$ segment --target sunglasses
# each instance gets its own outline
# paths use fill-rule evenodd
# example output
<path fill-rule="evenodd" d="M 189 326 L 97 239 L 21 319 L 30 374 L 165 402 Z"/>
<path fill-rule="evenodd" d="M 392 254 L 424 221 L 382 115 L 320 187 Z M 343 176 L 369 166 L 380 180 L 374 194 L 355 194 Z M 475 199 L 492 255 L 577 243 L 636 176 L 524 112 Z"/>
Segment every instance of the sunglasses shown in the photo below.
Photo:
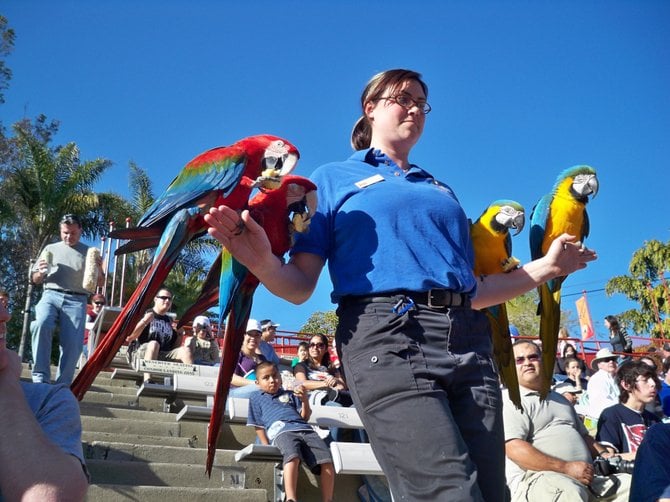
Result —
<path fill-rule="evenodd" d="M 524 356 L 516 357 L 515 360 L 516 365 L 523 365 L 526 360 L 532 363 L 540 360 L 540 355 L 538 354 L 531 354 L 527 356 Z"/>
<path fill-rule="evenodd" d="M 619 359 L 616 357 L 612 357 L 610 358 L 602 359 L 598 362 L 607 362 L 607 363 L 611 362 L 615 362 Z"/>
<path fill-rule="evenodd" d="M 170 296 L 156 296 L 156 298 L 162 300 L 167 301 L 171 301 L 172 299 L 172 297 Z"/>
<path fill-rule="evenodd" d="M 104 305 L 104 302 L 97 301 L 92 303 L 94 303 L 94 305 L 96 305 L 100 306 Z"/>
<path fill-rule="evenodd" d="M 317 343 L 310 343 L 309 346 L 311 348 L 325 349 L 325 344 L 321 342 Z"/>

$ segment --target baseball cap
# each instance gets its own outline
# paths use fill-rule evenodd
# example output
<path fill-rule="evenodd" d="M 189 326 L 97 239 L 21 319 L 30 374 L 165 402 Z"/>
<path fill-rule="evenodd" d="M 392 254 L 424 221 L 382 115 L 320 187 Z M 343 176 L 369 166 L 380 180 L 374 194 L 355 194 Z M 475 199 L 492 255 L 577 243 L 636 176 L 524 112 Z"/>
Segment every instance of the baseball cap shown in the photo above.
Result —
<path fill-rule="evenodd" d="M 271 319 L 265 319 L 260 322 L 261 330 L 263 330 L 267 329 L 271 327 L 278 327 L 281 325 L 273 323 Z"/>
<path fill-rule="evenodd" d="M 196 317 L 193 321 L 193 326 L 199 325 L 205 327 L 209 328 L 211 326 L 209 318 L 203 315 L 201 315 Z"/>
<path fill-rule="evenodd" d="M 262 331 L 260 323 L 257 320 L 253 319 L 249 319 L 247 323 L 246 331 L 245 332 L 247 333 L 251 331 L 256 331 L 260 332 Z"/>

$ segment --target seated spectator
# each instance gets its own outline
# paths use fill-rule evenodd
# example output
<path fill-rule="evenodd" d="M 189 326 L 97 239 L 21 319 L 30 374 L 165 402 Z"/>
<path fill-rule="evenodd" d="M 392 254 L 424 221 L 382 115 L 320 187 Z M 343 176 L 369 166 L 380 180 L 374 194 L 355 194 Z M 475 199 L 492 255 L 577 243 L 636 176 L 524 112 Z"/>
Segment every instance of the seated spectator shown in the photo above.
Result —
<path fill-rule="evenodd" d="M 84 335 L 83 350 L 84 356 L 88 359 L 88 347 L 90 331 L 93 324 L 102 310 L 106 303 L 106 298 L 100 294 L 94 294 L 91 299 L 91 303 L 87 305 L 86 322 L 86 327 Z"/>
<path fill-rule="evenodd" d="M 261 329 L 261 338 L 259 346 L 259 350 L 266 360 L 273 362 L 277 365 L 281 364 L 280 359 L 271 343 L 274 342 L 276 335 L 276 329 L 280 324 L 274 324 L 269 318 L 261 321 L 260 325 Z"/>
<path fill-rule="evenodd" d="M 670 452 L 670 423 L 661 423 L 650 427 L 644 437 L 637 451 L 634 467 L 630 496 L 630 502 L 670 502 L 670 462 L 668 462 L 668 452 Z"/>
<path fill-rule="evenodd" d="M 258 353 L 259 344 L 261 337 L 261 329 L 260 324 L 257 320 L 249 319 L 247 325 L 245 334 L 238 360 L 231 382 L 231 386 L 229 392 L 229 397 L 241 397 L 248 398 L 260 388 L 255 384 L 256 374 L 255 370 L 257 365 L 266 360 L 264 356 Z"/>
<path fill-rule="evenodd" d="M 304 341 L 298 344 L 297 352 L 297 356 L 293 358 L 292 363 L 292 368 L 294 368 L 298 363 L 303 362 L 309 357 L 308 348 L 309 350 L 309 343 Z"/>
<path fill-rule="evenodd" d="M 593 491 L 600 492 L 601 479 L 595 476 L 593 458 L 601 454 L 609 455 L 604 447 L 596 442 L 589 434 L 583 423 L 577 416 L 574 409 L 563 397 L 552 391 L 542 400 L 540 396 L 543 375 L 541 353 L 537 345 L 528 340 L 520 340 L 513 347 L 521 395 L 522 412 L 518 410 L 505 390 L 503 398 L 503 420 L 505 437 L 506 475 L 512 502 L 526 501 L 531 502 L 550 500 L 557 502 L 608 500 L 627 501 L 630 476 L 615 475 L 618 483 L 615 493 L 598 499 Z"/>
<path fill-rule="evenodd" d="M 303 362 L 296 364 L 294 371 L 297 380 L 302 381 L 305 388 L 309 391 L 323 390 L 327 391 L 331 389 L 339 391 L 344 391 L 348 388 L 339 370 L 332 365 L 328 349 L 328 339 L 325 335 L 317 334 L 312 337 L 309 343 L 308 354 L 308 358 Z M 338 394 L 331 392 L 331 397 Z"/>
<path fill-rule="evenodd" d="M 138 323 L 134 330 L 125 340 L 130 343 L 128 351 L 132 358 L 142 358 L 146 360 L 167 360 L 180 361 L 187 364 L 193 364 L 192 354 L 188 347 L 182 346 L 182 334 L 174 329 L 172 318 L 168 315 L 173 299 L 172 293 L 168 289 L 163 287 L 158 292 L 153 301 L 154 305 Z M 144 378 L 145 382 L 150 381 L 150 373 L 145 373 Z"/>
<path fill-rule="evenodd" d="M 617 370 L 616 381 L 620 391 L 620 403 L 603 410 L 598 421 L 596 439 L 614 453 L 620 454 L 625 460 L 632 460 L 647 429 L 652 425 L 660 421 L 656 415 L 646 410 L 645 405 L 654 401 L 660 384 L 656 372 L 645 363 L 638 360 L 625 362 Z"/>
<path fill-rule="evenodd" d="M 563 396 L 571 405 L 576 406 L 578 402 L 579 395 L 582 391 L 581 389 L 577 389 L 573 384 L 564 381 L 558 384 L 553 387 L 553 391 Z"/>
<path fill-rule="evenodd" d="M 572 385 L 580 392 L 586 390 L 588 383 L 587 379 L 583 377 L 582 367 L 583 361 L 581 361 L 573 357 L 568 357 L 565 361 L 566 379 L 563 381 Z"/>
<path fill-rule="evenodd" d="M 192 325 L 194 336 L 188 338 L 186 345 L 192 353 L 193 360 L 195 364 L 212 366 L 220 363 L 220 349 L 218 344 L 211 334 L 211 324 L 209 318 L 201 315 L 195 318 Z"/>
<path fill-rule="evenodd" d="M 322 500 L 327 502 L 332 501 L 335 476 L 333 463 L 328 447 L 307 422 L 312 411 L 305 391 L 301 388 L 294 392 L 281 389 L 282 381 L 277 367 L 274 363 L 268 361 L 259 363 L 256 369 L 256 383 L 261 389 L 250 398 L 247 425 L 254 426 L 261 444 L 275 444 L 283 455 L 283 479 L 287 502 L 297 501 L 297 492 L 298 470 L 301 459 L 314 474 L 321 475 L 321 484 Z"/>
<path fill-rule="evenodd" d="M 603 348 L 598 351 L 591 363 L 592 368 L 595 372 L 590 378 L 587 386 L 588 402 L 588 415 L 593 419 L 597 421 L 603 409 L 619 403 L 619 389 L 614 379 L 617 369 L 617 356 L 613 354 L 609 349 Z"/>
<path fill-rule="evenodd" d="M 659 366 L 653 356 L 642 356 L 638 359 L 651 367 L 659 378 L 660 385 L 657 389 L 655 400 L 645 405 L 645 409 L 654 414 L 661 419 L 666 416 L 662 408 L 660 393 L 663 385 L 663 373 L 659 370 Z"/>
<path fill-rule="evenodd" d="M 583 377 L 585 378 L 590 375 L 586 367 L 584 360 L 580 358 L 574 345 L 566 342 L 563 347 L 563 351 L 561 352 L 561 356 L 556 359 L 554 370 L 554 374 L 561 375 L 567 375 L 567 371 L 566 366 L 568 359 L 573 359 L 577 360 Z"/>
<path fill-rule="evenodd" d="M 0 500 L 15 501 L 56 502 L 63 501 L 83 501 L 88 487 L 87 475 L 81 441 L 81 426 L 78 403 L 66 385 L 35 384 L 20 381 L 21 364 L 17 354 L 5 348 L 5 342 L 3 337 L 0 341 L 0 438 Z"/>

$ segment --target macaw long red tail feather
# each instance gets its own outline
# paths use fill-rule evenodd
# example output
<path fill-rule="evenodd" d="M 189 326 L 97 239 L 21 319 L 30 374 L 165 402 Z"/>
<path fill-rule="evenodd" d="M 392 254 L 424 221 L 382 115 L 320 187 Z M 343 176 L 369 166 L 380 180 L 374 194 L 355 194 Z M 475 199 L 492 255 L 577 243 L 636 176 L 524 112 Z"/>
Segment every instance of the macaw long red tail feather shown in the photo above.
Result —
<path fill-rule="evenodd" d="M 155 295 L 160 289 L 184 246 L 192 237 L 197 229 L 202 228 L 202 220 L 197 213 L 190 214 L 186 209 L 176 213 L 166 230 L 166 234 L 152 264 L 147 271 L 135 291 L 122 311 L 88 361 L 72 383 L 71 390 L 80 401 L 92 384 L 95 378 L 101 370 L 109 365 L 121 346 L 140 320 Z"/>
<path fill-rule="evenodd" d="M 250 292 L 246 287 L 236 300 L 236 308 L 231 309 L 226 326 L 222 350 L 221 364 L 218 375 L 212 412 L 209 423 L 207 441 L 206 472 L 210 478 L 215 455 L 226 403 L 232 378 L 238 359 L 252 306 L 254 286 Z"/>

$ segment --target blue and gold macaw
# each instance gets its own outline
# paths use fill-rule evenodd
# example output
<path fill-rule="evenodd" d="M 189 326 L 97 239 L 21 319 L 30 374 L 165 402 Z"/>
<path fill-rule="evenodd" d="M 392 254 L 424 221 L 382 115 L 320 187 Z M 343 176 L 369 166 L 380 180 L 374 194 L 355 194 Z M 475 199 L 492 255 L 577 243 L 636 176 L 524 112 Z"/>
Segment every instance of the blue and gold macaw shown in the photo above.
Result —
<path fill-rule="evenodd" d="M 565 170 L 559 175 L 551 193 L 542 197 L 533 209 L 531 216 L 530 243 L 531 256 L 533 260 L 540 258 L 546 254 L 551 244 L 556 238 L 565 233 L 576 236 L 583 247 L 583 240 L 589 235 L 589 223 L 586 207 L 590 196 L 595 197 L 599 187 L 595 169 L 587 165 L 578 165 Z M 549 281 L 538 288 L 539 298 L 538 313 L 540 317 L 539 337 L 542 343 L 543 381 L 541 396 L 545 398 L 550 389 L 556 356 L 558 332 L 560 327 L 561 286 L 566 276 L 562 276 Z"/>
<path fill-rule="evenodd" d="M 477 277 L 511 271 L 519 265 L 520 261 L 512 256 L 512 246 L 510 229 L 516 229 L 515 235 L 521 232 L 525 223 L 525 215 L 524 208 L 517 202 L 510 200 L 498 200 L 493 202 L 471 226 L 471 237 L 475 255 L 474 272 Z M 493 349 L 494 357 L 498 366 L 502 382 L 507 387 L 510 398 L 515 405 L 520 408 L 521 403 L 511 338 L 509 330 L 509 323 L 505 303 L 489 307 L 484 310 L 491 324 Z"/>
<path fill-rule="evenodd" d="M 297 148 L 284 139 L 270 135 L 258 135 L 242 139 L 229 146 L 211 149 L 197 156 L 187 164 L 164 192 L 145 213 L 135 228 L 120 229 L 111 233 L 110 237 L 130 240 L 127 244 L 118 249 L 116 254 L 156 247 L 153 261 L 118 317 L 103 338 L 100 344 L 70 387 L 77 398 L 82 399 L 97 374 L 109 364 L 120 347 L 139 321 L 165 280 L 186 244 L 206 231 L 207 225 L 204 220 L 204 215 L 210 207 L 225 204 L 232 208 L 241 210 L 247 207 L 250 194 L 254 188 L 271 188 L 279 186 L 281 177 L 291 172 L 300 157 Z"/>

